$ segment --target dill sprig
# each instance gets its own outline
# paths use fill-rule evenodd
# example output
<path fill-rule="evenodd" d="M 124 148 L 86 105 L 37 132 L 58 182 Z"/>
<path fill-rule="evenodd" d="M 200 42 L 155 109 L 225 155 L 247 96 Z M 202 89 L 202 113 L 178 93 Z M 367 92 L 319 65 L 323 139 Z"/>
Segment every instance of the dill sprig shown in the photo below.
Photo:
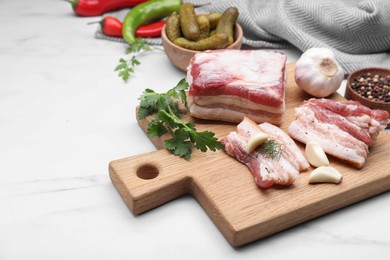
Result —
<path fill-rule="evenodd" d="M 283 152 L 283 149 L 282 144 L 272 139 L 266 140 L 263 144 L 258 147 L 258 152 L 262 154 L 263 156 L 268 158 L 275 159 L 279 160 Z"/>

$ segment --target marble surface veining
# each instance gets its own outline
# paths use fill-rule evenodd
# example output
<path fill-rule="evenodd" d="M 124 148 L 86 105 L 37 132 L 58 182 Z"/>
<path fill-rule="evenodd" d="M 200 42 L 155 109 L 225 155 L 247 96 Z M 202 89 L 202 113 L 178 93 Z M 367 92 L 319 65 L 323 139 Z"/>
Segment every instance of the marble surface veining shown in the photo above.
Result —
<path fill-rule="evenodd" d="M 134 110 L 139 95 L 148 87 L 160 92 L 172 87 L 185 75 L 173 67 L 163 53 L 155 53 L 143 57 L 134 77 L 126 83 L 122 82 L 113 71 L 126 48 L 124 44 L 94 39 L 95 25 L 87 25 L 88 22 L 99 21 L 100 17 L 86 18 L 76 17 L 67 2 L 48 0 L 24 1 L 0 0 L 0 160 L 1 164 L 0 193 L 0 260 L 46 259 L 289 259 L 390 259 L 390 192 L 385 193 L 240 248 L 231 247 L 197 202 L 189 195 L 136 217 L 128 210 L 110 181 L 108 174 L 108 161 L 155 150 L 152 145 L 137 125 Z M 287 50 L 289 61 L 297 59 L 299 51 Z M 389 163 L 385 160 L 377 163 Z"/>

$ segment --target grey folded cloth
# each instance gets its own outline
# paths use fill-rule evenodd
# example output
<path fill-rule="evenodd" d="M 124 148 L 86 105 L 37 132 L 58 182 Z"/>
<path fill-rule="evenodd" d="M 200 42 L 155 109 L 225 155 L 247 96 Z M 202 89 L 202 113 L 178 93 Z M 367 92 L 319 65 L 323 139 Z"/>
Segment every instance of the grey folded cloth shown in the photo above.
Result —
<path fill-rule="evenodd" d="M 295 47 L 302 51 L 306 50 L 312 47 L 324 47 L 334 50 L 337 59 L 347 74 L 357 69 L 365 67 L 385 67 L 390 68 L 390 0 L 321 0 L 317 1 L 305 0 L 203 0 L 187 0 L 192 4 L 211 3 L 200 8 L 199 11 L 218 11 L 222 12 L 228 7 L 233 6 L 238 8 L 240 14 L 238 20 L 244 31 L 243 44 L 256 48 L 272 48 L 279 49 Z"/>

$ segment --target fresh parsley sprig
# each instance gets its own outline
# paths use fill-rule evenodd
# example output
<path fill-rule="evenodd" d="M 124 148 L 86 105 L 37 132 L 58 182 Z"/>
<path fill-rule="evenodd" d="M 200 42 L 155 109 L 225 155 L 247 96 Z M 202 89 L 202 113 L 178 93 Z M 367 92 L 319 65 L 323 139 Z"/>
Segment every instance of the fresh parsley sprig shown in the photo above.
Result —
<path fill-rule="evenodd" d="M 128 59 L 122 58 L 120 58 L 119 63 L 114 70 L 114 71 L 118 71 L 118 76 L 122 78 L 125 81 L 127 81 L 131 75 L 135 73 L 135 66 L 137 66 L 141 64 L 139 60 L 140 57 L 152 51 L 158 50 L 159 51 L 163 51 L 163 49 L 150 45 L 147 43 L 141 38 L 136 38 L 135 42 L 126 49 L 125 53 L 128 54 L 132 54 L 136 53 L 137 54 L 132 56 Z"/>
<path fill-rule="evenodd" d="M 168 133 L 173 137 L 165 141 L 165 147 L 175 155 L 183 158 L 187 160 L 191 159 L 192 150 L 194 147 L 203 152 L 210 150 L 215 151 L 224 147 L 222 145 L 218 140 L 213 132 L 207 131 L 197 132 L 194 122 L 186 122 L 181 119 L 183 112 L 180 108 L 181 104 L 187 107 L 186 92 L 188 85 L 184 78 L 176 86 L 165 93 L 157 93 L 150 89 L 145 90 L 139 99 L 140 103 L 138 114 L 139 119 L 143 119 L 151 115 L 155 114 L 155 118 L 151 119 L 147 128 L 147 133 L 149 137 L 160 137 L 165 134 Z"/>

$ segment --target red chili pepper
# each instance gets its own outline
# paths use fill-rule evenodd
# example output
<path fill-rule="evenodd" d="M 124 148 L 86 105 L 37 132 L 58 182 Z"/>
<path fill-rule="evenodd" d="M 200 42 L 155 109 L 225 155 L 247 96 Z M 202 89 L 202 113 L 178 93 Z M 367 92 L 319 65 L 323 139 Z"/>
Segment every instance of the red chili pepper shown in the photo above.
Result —
<path fill-rule="evenodd" d="M 103 34 L 104 34 L 108 36 L 118 37 L 122 37 L 122 22 L 118 19 L 114 17 L 111 16 L 107 16 L 100 22 Z"/>
<path fill-rule="evenodd" d="M 148 1 L 149 0 L 65 0 L 71 3 L 74 11 L 77 15 L 82 16 L 98 16 L 110 11 L 112 11 L 128 7 L 133 7 L 141 3 Z"/>
<path fill-rule="evenodd" d="M 100 23 L 102 27 L 102 33 L 108 36 L 118 37 L 122 37 L 122 29 L 123 23 L 118 19 L 114 17 L 110 16 L 106 16 Z M 162 29 L 166 22 L 164 19 L 163 21 L 159 21 L 151 23 L 138 27 L 135 33 L 136 37 L 141 37 L 145 38 L 150 37 L 157 37 L 161 36 L 161 33 Z"/>
<path fill-rule="evenodd" d="M 159 21 L 143 25 L 142 25 L 136 29 L 135 34 L 136 37 L 140 37 L 144 38 L 151 37 L 160 37 L 164 24 L 165 26 L 166 21 L 164 20 L 160 21 Z"/>

